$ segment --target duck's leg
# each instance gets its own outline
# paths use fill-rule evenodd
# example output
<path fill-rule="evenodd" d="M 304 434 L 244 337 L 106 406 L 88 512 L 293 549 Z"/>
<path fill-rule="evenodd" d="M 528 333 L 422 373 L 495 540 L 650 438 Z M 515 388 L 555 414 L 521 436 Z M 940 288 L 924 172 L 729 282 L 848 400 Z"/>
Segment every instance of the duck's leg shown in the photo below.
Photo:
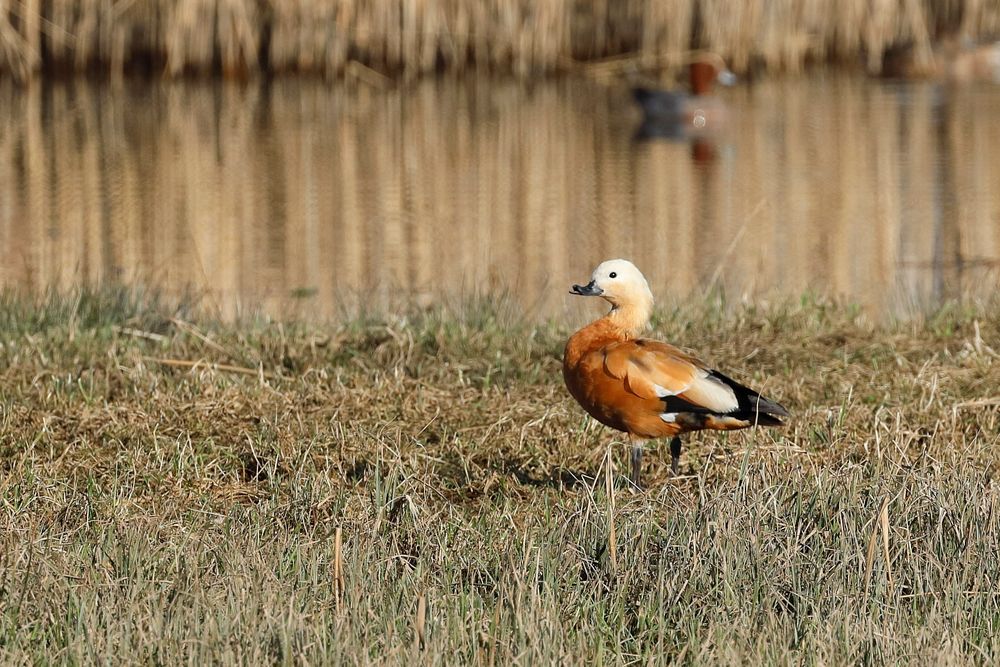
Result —
<path fill-rule="evenodd" d="M 640 475 L 641 471 L 641 461 L 643 453 L 644 440 L 630 439 L 632 445 L 630 458 L 631 462 L 631 471 L 630 480 L 634 485 L 639 486 Z"/>
<path fill-rule="evenodd" d="M 674 476 L 679 476 L 679 465 L 682 443 L 679 436 L 674 436 L 671 441 L 670 448 L 671 446 L 671 469 Z"/>

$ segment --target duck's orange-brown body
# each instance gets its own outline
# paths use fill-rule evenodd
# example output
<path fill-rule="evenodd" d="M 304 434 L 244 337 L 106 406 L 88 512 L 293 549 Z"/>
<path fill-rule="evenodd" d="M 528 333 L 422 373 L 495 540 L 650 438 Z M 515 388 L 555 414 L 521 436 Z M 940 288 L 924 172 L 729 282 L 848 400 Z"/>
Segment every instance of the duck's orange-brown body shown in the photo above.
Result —
<path fill-rule="evenodd" d="M 643 438 L 655 438 L 676 435 L 680 430 L 680 424 L 664 422 L 659 416 L 664 412 L 662 401 L 657 398 L 645 398 L 626 390 L 624 381 L 609 373 L 605 367 L 605 350 L 610 346 L 629 341 L 627 334 L 613 326 L 605 317 L 575 333 L 567 343 L 564 356 L 563 371 L 565 382 L 570 393 L 585 410 L 589 414 L 601 423 L 617 430 L 635 434 Z"/>
<path fill-rule="evenodd" d="M 642 440 L 673 436 L 697 429 L 732 430 L 758 425 L 780 425 L 781 421 L 772 416 L 788 414 L 782 407 L 707 367 L 695 358 L 675 347 L 658 341 L 632 337 L 629 332 L 616 326 L 611 317 L 604 317 L 580 330 L 570 338 L 566 345 L 563 366 L 564 379 L 571 394 L 589 414 L 603 424 Z"/>

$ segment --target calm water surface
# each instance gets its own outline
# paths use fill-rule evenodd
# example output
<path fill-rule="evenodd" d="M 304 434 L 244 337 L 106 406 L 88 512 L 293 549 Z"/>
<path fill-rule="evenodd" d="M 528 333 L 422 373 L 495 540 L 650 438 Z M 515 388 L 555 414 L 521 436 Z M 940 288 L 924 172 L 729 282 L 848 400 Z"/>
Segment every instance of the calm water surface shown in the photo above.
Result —
<path fill-rule="evenodd" d="M 874 315 L 910 313 L 948 300 L 987 297 L 1000 281 L 1000 86 L 949 90 L 929 84 L 889 84 L 820 73 L 807 78 L 742 85 L 721 95 L 730 112 L 727 130 L 704 143 L 634 140 L 640 117 L 624 90 L 576 80 L 526 86 L 501 82 L 436 81 L 392 90 L 351 90 L 301 80 L 249 85 L 192 84 L 107 86 L 78 82 L 19 90 L 0 82 L 0 286 L 28 290 L 122 281 L 154 286 L 171 293 L 194 289 L 223 315 L 257 310 L 330 316 L 361 298 L 375 308 L 412 295 L 427 303 L 473 293 L 511 292 L 534 315 L 559 315 L 575 306 L 566 291 L 603 258 L 631 257 L 649 277 L 655 293 L 671 300 L 719 288 L 733 298 L 774 298 L 811 292 L 858 301 Z"/>

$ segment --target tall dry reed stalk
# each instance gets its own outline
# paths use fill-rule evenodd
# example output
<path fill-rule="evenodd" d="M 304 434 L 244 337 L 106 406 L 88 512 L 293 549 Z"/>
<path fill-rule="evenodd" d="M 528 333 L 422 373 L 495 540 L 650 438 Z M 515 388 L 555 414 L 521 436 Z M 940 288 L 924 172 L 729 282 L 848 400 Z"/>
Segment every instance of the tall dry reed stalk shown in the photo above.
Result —
<path fill-rule="evenodd" d="M 172 76 L 195 72 L 220 72 L 234 76 L 257 72 L 313 72 L 329 77 L 355 76 L 368 70 L 411 77 L 442 69 L 458 71 L 468 67 L 528 76 L 576 67 L 579 63 L 628 54 L 630 67 L 673 68 L 692 47 L 720 52 L 739 72 L 756 65 L 768 70 L 797 70 L 809 61 L 866 61 L 870 69 L 878 69 L 885 49 L 900 43 L 914 44 L 917 61 L 928 60 L 935 39 L 947 34 L 978 39 L 1000 34 L 1000 4 L 994 0 L 745 0 L 598 0 L 594 2 L 503 0 L 153 0 L 0 0 L 0 72 L 23 81 L 42 70 L 97 70 L 117 76 L 132 67 Z"/>

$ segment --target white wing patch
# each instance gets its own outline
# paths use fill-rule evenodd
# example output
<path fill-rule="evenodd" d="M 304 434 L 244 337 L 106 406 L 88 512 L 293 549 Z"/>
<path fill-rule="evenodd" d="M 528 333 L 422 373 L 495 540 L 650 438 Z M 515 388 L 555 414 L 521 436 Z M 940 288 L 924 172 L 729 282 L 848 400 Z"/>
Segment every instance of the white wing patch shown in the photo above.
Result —
<path fill-rule="evenodd" d="M 697 395 L 698 403 L 704 407 L 715 412 L 724 413 L 734 411 L 740 406 L 735 393 L 731 387 L 711 377 L 707 376 L 696 381 L 691 388 L 691 393 Z"/>
<path fill-rule="evenodd" d="M 659 398 L 665 398 L 671 396 L 677 395 L 678 392 L 673 392 L 659 385 L 654 383 L 653 386 L 654 390 Z"/>
<path fill-rule="evenodd" d="M 667 423 L 672 423 L 676 422 L 677 414 L 679 413 L 671 412 L 669 413 L 661 413 L 660 416 L 661 420 Z"/>

